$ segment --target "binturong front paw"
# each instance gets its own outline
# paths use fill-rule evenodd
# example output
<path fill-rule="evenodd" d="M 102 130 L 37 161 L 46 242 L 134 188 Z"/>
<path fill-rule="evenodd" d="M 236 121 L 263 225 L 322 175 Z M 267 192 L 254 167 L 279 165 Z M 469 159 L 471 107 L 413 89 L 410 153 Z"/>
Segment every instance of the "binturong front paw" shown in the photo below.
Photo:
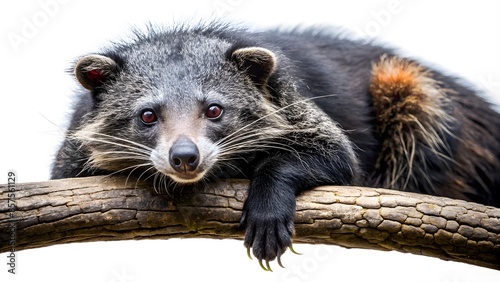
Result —
<path fill-rule="evenodd" d="M 251 258 L 250 250 L 252 250 L 254 255 L 258 260 L 261 267 L 267 271 L 272 271 L 268 263 L 276 258 L 278 263 L 283 268 L 280 258 L 288 247 L 292 252 L 296 253 L 292 247 L 292 242 L 291 238 L 294 232 L 293 213 L 289 214 L 264 213 L 249 209 L 244 205 L 241 221 L 241 225 L 246 227 L 246 232 L 244 241 L 244 245 L 247 249 L 248 256 Z M 263 263 L 265 261 L 265 267 Z"/>

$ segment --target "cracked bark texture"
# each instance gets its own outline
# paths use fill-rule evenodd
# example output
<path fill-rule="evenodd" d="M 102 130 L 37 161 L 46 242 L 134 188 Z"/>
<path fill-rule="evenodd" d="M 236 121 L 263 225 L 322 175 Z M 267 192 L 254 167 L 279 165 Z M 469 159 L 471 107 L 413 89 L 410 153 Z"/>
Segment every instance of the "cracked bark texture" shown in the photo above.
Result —
<path fill-rule="evenodd" d="M 120 177 L 88 177 L 33 183 L 16 184 L 16 208 L 12 215 L 7 205 L 8 186 L 0 184 L 0 252 L 10 252 L 14 240 L 16 250 L 43 247 L 65 243 L 115 240 L 184 238 L 188 237 L 209 238 L 228 238 L 243 239 L 244 232 L 238 229 L 242 206 L 245 199 L 248 181 L 230 180 L 193 189 L 184 188 L 173 197 L 157 194 L 148 183 Z M 350 248 L 360 248 L 406 252 L 476 265 L 500 270 L 500 209 L 463 201 L 425 195 L 382 189 L 354 187 L 323 186 L 307 192 L 297 198 L 296 231 L 294 242 L 338 245 Z"/>

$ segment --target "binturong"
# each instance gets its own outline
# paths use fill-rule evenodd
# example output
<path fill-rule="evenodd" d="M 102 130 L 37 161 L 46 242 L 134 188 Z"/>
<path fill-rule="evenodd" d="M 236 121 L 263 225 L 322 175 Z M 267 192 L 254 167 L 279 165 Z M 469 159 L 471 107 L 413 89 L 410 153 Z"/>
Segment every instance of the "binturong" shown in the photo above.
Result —
<path fill-rule="evenodd" d="M 155 188 L 172 189 L 179 186 L 189 186 L 229 177 L 249 179 L 248 195 L 243 208 L 241 226 L 245 228 L 244 246 L 256 257 L 263 268 L 270 270 L 269 262 L 276 259 L 281 266 L 280 257 L 292 243 L 296 197 L 301 192 L 322 185 L 362 185 L 444 196 L 500 207 L 500 115 L 481 97 L 481 93 L 456 79 L 397 54 L 391 49 L 371 43 L 346 39 L 327 29 L 302 29 L 255 32 L 217 22 L 190 27 L 180 26 L 169 29 L 151 28 L 146 32 L 137 32 L 133 41 L 113 45 L 101 52 L 83 56 L 74 64 L 74 76 L 81 86 L 66 136 L 53 164 L 52 179 L 122 173 L 150 180 Z"/>

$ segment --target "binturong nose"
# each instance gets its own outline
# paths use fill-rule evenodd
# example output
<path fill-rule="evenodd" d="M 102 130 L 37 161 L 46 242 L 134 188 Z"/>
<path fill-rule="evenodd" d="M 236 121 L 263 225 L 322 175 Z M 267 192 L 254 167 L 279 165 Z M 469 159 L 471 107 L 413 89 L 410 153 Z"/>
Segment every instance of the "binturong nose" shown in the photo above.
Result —
<path fill-rule="evenodd" d="M 197 167 L 199 163 L 200 156 L 199 155 L 199 151 L 195 143 L 191 141 L 188 137 L 184 136 L 180 136 L 173 144 L 169 151 L 169 161 L 172 168 L 179 172 L 189 172 L 194 171 Z"/>

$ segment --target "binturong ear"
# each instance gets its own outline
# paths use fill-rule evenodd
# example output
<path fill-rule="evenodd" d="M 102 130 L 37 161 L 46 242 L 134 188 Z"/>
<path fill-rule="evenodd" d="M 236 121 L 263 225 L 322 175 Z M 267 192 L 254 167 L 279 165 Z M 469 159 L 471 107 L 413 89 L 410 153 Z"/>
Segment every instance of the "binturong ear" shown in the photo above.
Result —
<path fill-rule="evenodd" d="M 85 56 L 78 60 L 75 67 L 74 72 L 75 75 L 80 84 L 85 88 L 92 91 L 97 87 L 101 86 L 106 80 L 113 78 L 117 75 L 119 68 L 116 62 L 110 58 L 105 56 L 92 54 Z"/>
<path fill-rule="evenodd" d="M 260 86 L 266 85 L 269 78 L 275 70 L 277 63 L 277 59 L 275 54 L 271 51 L 265 48 L 257 47 L 247 47 L 243 48 L 237 49 L 232 53 L 231 58 L 237 65 L 239 69 L 246 72 L 254 82 Z"/>

